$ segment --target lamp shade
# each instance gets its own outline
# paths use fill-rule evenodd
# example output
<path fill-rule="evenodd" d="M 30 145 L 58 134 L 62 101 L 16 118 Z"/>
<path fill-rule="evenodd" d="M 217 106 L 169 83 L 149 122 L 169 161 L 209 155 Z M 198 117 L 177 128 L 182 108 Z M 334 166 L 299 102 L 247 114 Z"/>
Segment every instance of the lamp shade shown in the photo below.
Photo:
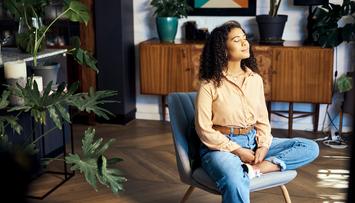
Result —
<path fill-rule="evenodd" d="M 305 5 L 303 6 L 309 5 L 307 6 L 316 5 L 321 5 L 328 4 L 329 1 L 327 0 L 294 0 L 294 5 L 300 6 Z"/>

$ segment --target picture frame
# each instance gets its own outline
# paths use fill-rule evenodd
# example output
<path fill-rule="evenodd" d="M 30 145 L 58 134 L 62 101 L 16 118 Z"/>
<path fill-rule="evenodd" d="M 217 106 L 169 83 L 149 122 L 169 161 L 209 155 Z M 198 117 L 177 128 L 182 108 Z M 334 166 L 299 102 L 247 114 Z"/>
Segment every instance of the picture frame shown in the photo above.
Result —
<path fill-rule="evenodd" d="M 215 5 L 218 4 L 218 0 L 214 0 L 214 5 L 208 7 L 204 7 L 208 1 L 213 1 L 209 0 L 187 0 L 187 3 L 194 9 L 188 14 L 191 16 L 255 16 L 256 14 L 256 0 L 238 0 L 242 3 L 242 7 L 228 7 L 224 5 Z M 229 1 L 233 2 L 233 0 Z"/>

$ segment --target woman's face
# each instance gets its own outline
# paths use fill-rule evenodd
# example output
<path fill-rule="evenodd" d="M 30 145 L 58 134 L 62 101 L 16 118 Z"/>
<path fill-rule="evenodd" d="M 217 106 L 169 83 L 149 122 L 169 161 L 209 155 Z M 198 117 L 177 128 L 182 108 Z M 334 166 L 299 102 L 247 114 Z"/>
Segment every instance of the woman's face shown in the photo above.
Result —
<path fill-rule="evenodd" d="M 232 61 L 236 61 L 248 58 L 250 57 L 249 46 L 249 42 L 247 41 L 245 33 L 239 28 L 234 28 L 229 32 L 228 36 L 227 43 L 226 41 L 228 55 L 228 59 Z"/>

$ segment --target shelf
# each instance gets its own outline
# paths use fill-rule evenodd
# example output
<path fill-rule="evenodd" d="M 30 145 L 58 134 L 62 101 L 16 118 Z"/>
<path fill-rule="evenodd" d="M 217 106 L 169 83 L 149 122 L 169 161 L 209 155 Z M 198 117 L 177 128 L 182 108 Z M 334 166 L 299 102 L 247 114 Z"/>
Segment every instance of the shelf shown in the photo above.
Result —
<path fill-rule="evenodd" d="M 18 60 L 31 61 L 33 60 L 33 56 L 31 54 L 23 53 L 18 49 L 16 48 L 4 48 L 3 47 L 2 52 L 3 63 L 10 61 Z M 64 49 L 46 49 L 43 51 L 38 53 L 37 58 L 38 59 L 40 59 L 48 57 L 65 53 L 68 50 Z M 4 66 L 2 65 L 4 64 L 0 64 L 0 67 Z"/>

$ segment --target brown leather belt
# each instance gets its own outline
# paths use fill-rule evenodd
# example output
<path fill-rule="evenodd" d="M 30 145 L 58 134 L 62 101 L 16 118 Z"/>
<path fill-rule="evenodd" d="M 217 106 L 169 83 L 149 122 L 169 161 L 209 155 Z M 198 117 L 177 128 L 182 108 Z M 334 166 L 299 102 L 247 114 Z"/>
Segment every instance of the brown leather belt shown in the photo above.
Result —
<path fill-rule="evenodd" d="M 253 128 L 254 130 L 254 126 L 252 126 L 245 128 L 237 128 L 221 126 L 217 125 L 213 125 L 213 127 L 212 128 L 218 131 L 219 131 L 224 134 L 234 134 L 236 135 L 241 134 L 245 134 L 249 133 Z"/>

